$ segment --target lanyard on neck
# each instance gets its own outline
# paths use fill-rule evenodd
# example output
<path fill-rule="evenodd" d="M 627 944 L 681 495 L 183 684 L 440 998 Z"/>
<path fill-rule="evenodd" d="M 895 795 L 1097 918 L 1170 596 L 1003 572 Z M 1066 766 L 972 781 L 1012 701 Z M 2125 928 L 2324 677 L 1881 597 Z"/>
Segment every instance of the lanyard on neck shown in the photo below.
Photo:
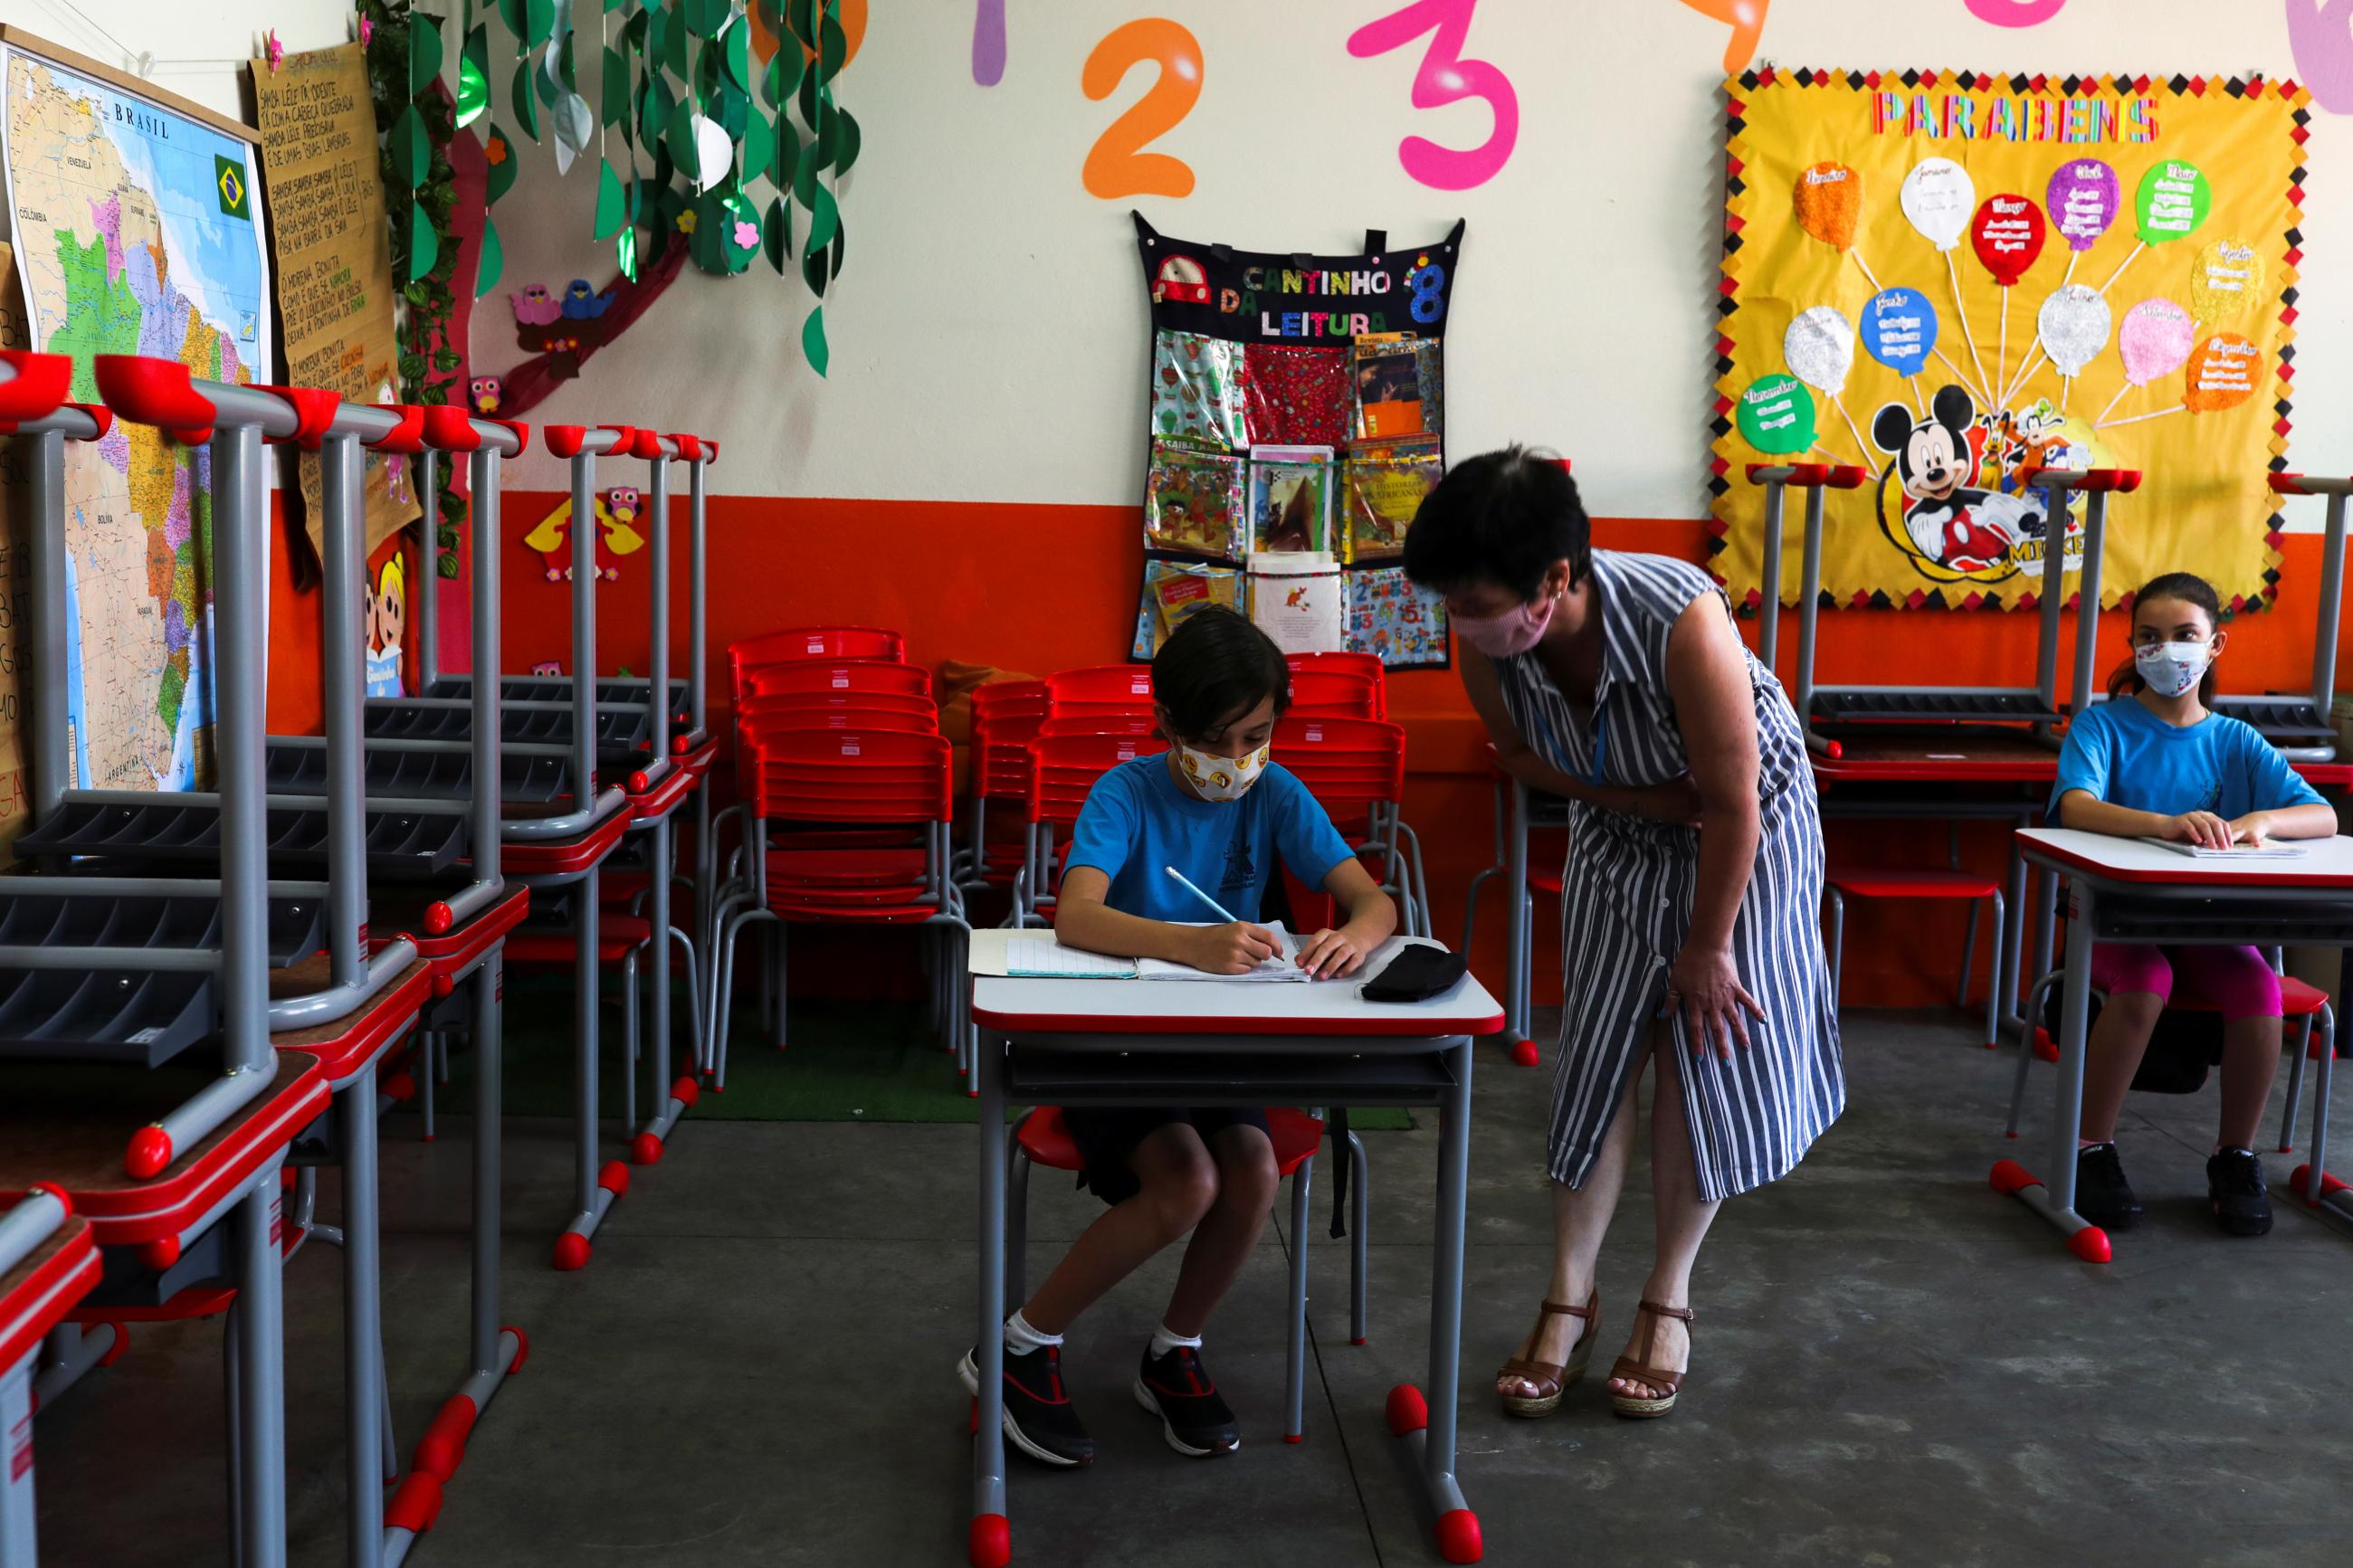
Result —
<path fill-rule="evenodd" d="M 1608 729 L 1606 707 L 1597 695 L 1592 721 L 1593 735 L 1592 763 L 1586 782 L 1594 788 L 1603 787 L 1605 778 Z"/>

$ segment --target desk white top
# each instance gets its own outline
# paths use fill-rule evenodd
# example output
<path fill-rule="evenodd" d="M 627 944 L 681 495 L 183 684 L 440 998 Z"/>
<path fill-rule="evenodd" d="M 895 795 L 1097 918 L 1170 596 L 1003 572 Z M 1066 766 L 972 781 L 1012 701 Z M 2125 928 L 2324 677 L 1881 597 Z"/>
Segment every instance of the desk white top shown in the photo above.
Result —
<path fill-rule="evenodd" d="M 2300 841 L 2306 852 L 2294 858 L 2234 859 L 2190 857 L 2137 839 L 2062 828 L 2019 829 L 2020 848 L 2031 856 L 2108 881 L 2164 887 L 2305 889 L 2338 889 L 2353 891 L 2353 837 L 2342 837 Z"/>
<path fill-rule="evenodd" d="M 1412 1004 L 1376 1004 L 1361 1000 L 1360 988 L 1404 945 L 1439 945 L 1395 936 L 1376 951 L 1359 973 L 1345 980 L 1287 984 L 1047 979 L 972 975 L 974 1021 L 986 1028 L 1026 1033 L 1430 1037 L 1492 1035 L 1504 1028 L 1503 1008 L 1473 975 L 1444 996 Z"/>

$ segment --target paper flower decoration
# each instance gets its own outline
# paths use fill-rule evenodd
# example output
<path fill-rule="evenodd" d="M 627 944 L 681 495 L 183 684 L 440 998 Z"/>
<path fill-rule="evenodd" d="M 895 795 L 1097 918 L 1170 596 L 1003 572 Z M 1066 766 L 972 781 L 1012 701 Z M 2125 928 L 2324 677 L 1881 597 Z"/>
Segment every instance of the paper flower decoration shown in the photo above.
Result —
<path fill-rule="evenodd" d="M 263 39 L 264 50 L 269 70 L 274 73 L 280 68 L 286 48 L 273 29 L 265 32 Z"/>
<path fill-rule="evenodd" d="M 364 13 L 359 16 L 358 26 L 359 41 L 364 47 L 371 44 L 373 28 L 372 20 Z"/>
<path fill-rule="evenodd" d="M 681 209 L 675 221 L 680 232 L 690 235 L 694 231 L 697 216 L 693 209 L 690 207 Z"/>
<path fill-rule="evenodd" d="M 756 225 L 747 221 L 739 220 L 734 224 L 733 234 L 734 242 L 737 247 L 747 249 L 757 247 L 761 241 L 760 230 Z"/>

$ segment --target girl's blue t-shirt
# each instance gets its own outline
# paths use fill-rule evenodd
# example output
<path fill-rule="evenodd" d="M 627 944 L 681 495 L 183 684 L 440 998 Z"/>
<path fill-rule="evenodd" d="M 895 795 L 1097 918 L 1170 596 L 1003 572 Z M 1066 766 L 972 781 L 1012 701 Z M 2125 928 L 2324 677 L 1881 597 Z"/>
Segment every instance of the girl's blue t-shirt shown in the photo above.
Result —
<path fill-rule="evenodd" d="M 2170 725 L 2130 695 L 2095 705 L 2071 721 L 2047 812 L 2055 822 L 2061 797 L 2078 788 L 2108 804 L 2169 816 L 2203 809 L 2231 821 L 2249 812 L 2321 803 L 2321 797 L 2256 729 L 2241 720 L 2212 712 L 2193 726 Z"/>
<path fill-rule="evenodd" d="M 1214 921 L 1214 913 L 1166 873 L 1173 866 L 1239 920 L 1256 921 L 1278 856 L 1298 879 L 1314 889 L 1354 854 L 1304 784 L 1281 764 L 1270 764 L 1249 792 L 1234 803 L 1204 802 L 1187 794 L 1171 775 L 1165 754 L 1135 758 L 1104 773 L 1092 786 L 1075 825 L 1065 868 L 1093 867 L 1111 879 L 1105 904 L 1126 914 L 1166 921 L 1198 924 Z"/>

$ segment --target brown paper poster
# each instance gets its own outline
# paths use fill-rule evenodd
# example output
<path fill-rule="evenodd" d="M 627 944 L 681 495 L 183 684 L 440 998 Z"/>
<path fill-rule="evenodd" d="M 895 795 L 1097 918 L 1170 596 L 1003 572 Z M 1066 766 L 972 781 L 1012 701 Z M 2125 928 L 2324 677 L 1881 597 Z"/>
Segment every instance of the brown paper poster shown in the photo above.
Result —
<path fill-rule="evenodd" d="M 26 489 L 23 484 L 21 444 L 0 441 L 0 868 L 15 863 L 14 842 L 30 825 L 26 791 L 21 679 L 23 655 L 18 629 L 31 606 Z M 15 273 L 13 250 L 0 240 L 0 350 L 28 350 L 31 346 Z"/>
<path fill-rule="evenodd" d="M 257 60 L 253 68 L 289 380 L 294 384 L 330 388 L 349 401 L 375 403 L 390 397 L 396 384 L 394 290 L 373 111 L 363 47 L 355 44 L 285 57 L 275 70 Z M 371 457 L 366 465 L 366 548 L 369 552 L 420 512 L 405 459 Z M 312 548 L 321 545 L 321 479 L 316 456 L 301 458 L 301 484 Z"/>

